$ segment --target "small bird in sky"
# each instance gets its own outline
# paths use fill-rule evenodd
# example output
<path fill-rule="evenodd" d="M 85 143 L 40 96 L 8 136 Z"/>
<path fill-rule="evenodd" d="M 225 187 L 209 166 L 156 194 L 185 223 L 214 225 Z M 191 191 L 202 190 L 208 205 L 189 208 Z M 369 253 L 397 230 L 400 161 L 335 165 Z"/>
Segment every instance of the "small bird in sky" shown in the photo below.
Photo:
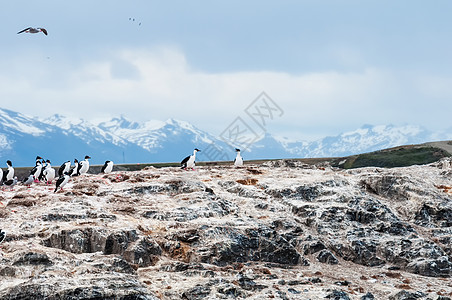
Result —
<path fill-rule="evenodd" d="M 43 32 L 45 35 L 49 35 L 48 34 L 47 30 L 43 28 L 39 28 L 39 27 L 37 28 L 29 27 L 27 28 L 22 30 L 17 33 L 18 34 L 25 32 L 26 33 L 36 33 Z"/>

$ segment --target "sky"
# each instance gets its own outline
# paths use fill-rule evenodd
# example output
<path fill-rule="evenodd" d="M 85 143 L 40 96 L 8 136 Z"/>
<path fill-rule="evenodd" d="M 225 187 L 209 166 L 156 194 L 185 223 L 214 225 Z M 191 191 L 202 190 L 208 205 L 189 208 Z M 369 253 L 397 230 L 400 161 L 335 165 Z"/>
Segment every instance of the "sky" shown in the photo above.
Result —
<path fill-rule="evenodd" d="M 230 0 L 226 1 L 196 0 L 159 1 L 147 0 L 72 1 L 44 0 L 28 2 L 2 0 L 0 12 L 0 107 L 43 119 L 56 113 L 93 122 L 97 122 L 120 116 L 140 122 L 173 118 L 188 122 L 217 136 L 238 118 L 251 126 L 255 125 L 246 110 L 259 104 L 262 91 L 280 110 L 268 120 L 262 129 L 274 135 L 296 140 L 311 140 L 356 129 L 365 124 L 421 125 L 435 132 L 452 128 L 452 17 L 452 2 L 448 0 L 427 1 L 409 0 L 392 1 L 380 0 L 310 0 Z M 16 33 L 30 26 L 47 28 L 48 35 Z"/>

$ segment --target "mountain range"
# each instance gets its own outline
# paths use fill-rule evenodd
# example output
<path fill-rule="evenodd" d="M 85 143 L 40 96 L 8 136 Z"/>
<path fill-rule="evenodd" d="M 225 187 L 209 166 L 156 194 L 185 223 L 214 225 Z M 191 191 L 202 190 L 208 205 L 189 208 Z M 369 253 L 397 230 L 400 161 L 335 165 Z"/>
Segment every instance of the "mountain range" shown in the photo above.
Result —
<path fill-rule="evenodd" d="M 0 108 L 0 163 L 4 164 L 9 158 L 16 166 L 33 166 L 36 155 L 51 159 L 54 166 L 75 158 L 82 159 L 86 154 L 92 156 L 92 164 L 101 164 L 106 160 L 112 160 L 116 163 L 142 163 L 177 162 L 191 153 L 195 147 L 202 150 L 197 157 L 198 161 L 232 160 L 235 156 L 234 148 L 238 145 L 230 145 L 225 141 L 184 121 L 170 119 L 165 122 L 151 120 L 144 123 L 139 123 L 129 120 L 122 116 L 113 118 L 107 122 L 93 124 L 82 119 L 73 119 L 57 114 L 45 119 L 29 116 L 9 110 Z M 258 140 L 242 151 L 242 156 L 246 159 L 262 159 L 343 156 L 373 151 L 400 145 L 413 144 L 444 139 L 451 139 L 452 135 L 447 133 L 435 134 L 424 128 L 412 125 L 397 126 L 393 125 L 365 125 L 357 130 L 323 138 L 312 142 L 299 141 L 295 142 L 266 133 Z"/>

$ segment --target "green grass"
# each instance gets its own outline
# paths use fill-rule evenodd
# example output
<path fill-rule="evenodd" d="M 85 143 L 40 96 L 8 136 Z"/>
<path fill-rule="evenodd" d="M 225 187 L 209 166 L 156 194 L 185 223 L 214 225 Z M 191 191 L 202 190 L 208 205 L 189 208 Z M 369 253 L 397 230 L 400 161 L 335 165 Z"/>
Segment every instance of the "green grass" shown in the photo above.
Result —
<path fill-rule="evenodd" d="M 441 149 L 434 147 L 411 147 L 399 147 L 391 149 L 368 153 L 348 157 L 342 167 L 346 169 L 364 167 L 372 166 L 375 167 L 387 167 L 387 168 L 426 164 L 437 161 L 442 158 L 451 156 L 449 153 Z"/>

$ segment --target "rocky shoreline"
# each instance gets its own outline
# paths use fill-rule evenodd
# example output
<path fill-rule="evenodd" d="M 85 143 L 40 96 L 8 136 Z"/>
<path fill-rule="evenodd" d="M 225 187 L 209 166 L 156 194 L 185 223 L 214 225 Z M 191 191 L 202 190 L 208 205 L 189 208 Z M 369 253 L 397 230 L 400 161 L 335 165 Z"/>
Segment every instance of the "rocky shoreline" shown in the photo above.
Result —
<path fill-rule="evenodd" d="M 452 299 L 452 170 L 448 158 L 433 164 L 390 169 L 370 168 L 343 170 L 324 165 L 310 166 L 297 161 L 285 160 L 237 168 L 226 166 L 205 166 L 193 171 L 185 171 L 178 168 L 147 168 L 141 171 L 127 172 L 118 171 L 107 175 L 86 175 L 72 179 L 63 192 L 53 193 L 53 188 L 40 183 L 29 188 L 22 186 L 0 192 L 0 225 L 7 233 L 6 239 L 0 246 L 0 299 L 245 299 Z"/>

